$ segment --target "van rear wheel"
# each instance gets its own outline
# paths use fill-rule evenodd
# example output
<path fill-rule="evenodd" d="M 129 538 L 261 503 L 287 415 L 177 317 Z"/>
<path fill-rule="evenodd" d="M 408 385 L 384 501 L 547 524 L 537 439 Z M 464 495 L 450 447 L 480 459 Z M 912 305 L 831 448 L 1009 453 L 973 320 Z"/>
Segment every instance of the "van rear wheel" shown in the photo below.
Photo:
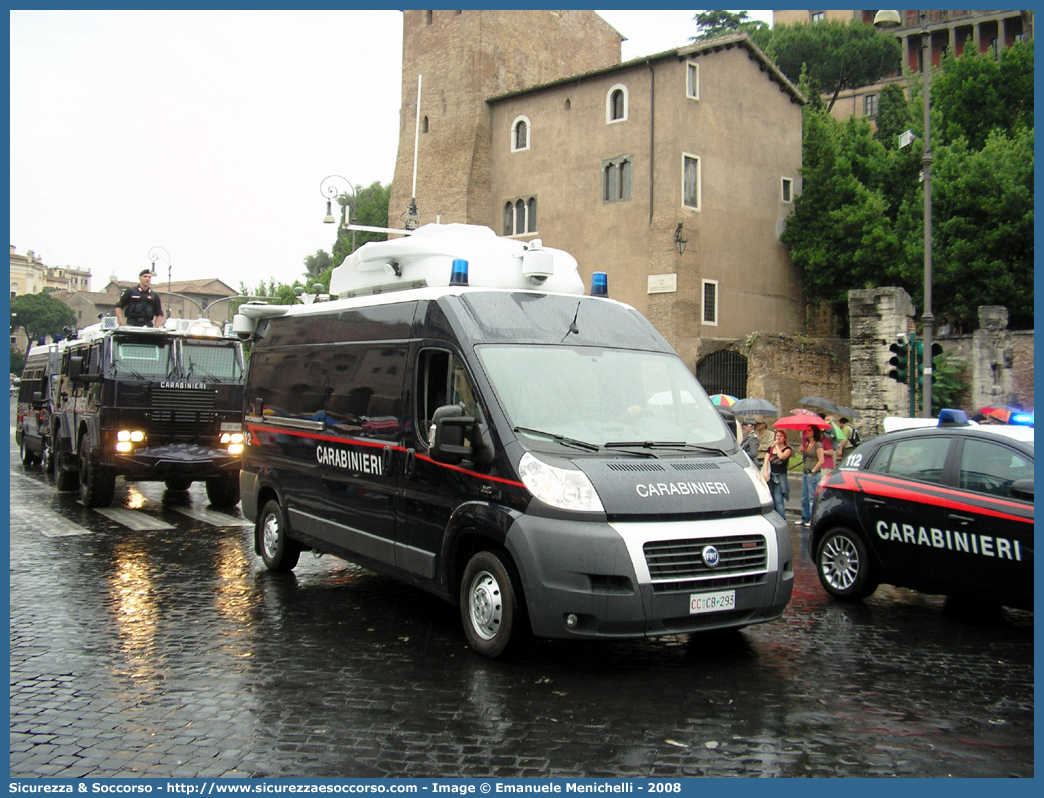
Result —
<path fill-rule="evenodd" d="M 261 558 L 269 571 L 286 572 L 292 571 L 299 561 L 301 545 L 288 537 L 288 528 L 283 510 L 276 500 L 269 500 L 262 510 L 259 529 Z"/>
<path fill-rule="evenodd" d="M 528 624 L 518 576 L 506 552 L 486 550 L 476 553 L 467 564 L 461 584 L 459 606 L 465 634 L 470 647 L 482 656 L 497 658 L 516 652 L 528 636 Z"/>
<path fill-rule="evenodd" d="M 30 466 L 36 463 L 38 459 L 36 455 L 29 449 L 25 435 L 23 433 L 20 446 L 20 455 L 21 461 L 24 466 Z"/>

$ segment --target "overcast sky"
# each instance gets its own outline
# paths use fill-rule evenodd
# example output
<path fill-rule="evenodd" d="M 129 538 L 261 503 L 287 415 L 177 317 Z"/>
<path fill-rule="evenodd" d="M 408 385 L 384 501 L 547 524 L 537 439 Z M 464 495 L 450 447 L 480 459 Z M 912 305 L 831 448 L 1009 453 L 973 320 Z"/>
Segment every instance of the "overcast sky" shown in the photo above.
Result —
<path fill-rule="evenodd" d="M 173 281 L 217 277 L 237 290 L 242 282 L 251 290 L 263 279 L 289 283 L 302 276 L 304 256 L 333 246 L 334 227 L 321 224 L 326 205 L 319 186 L 326 175 L 340 174 L 359 186 L 392 181 L 397 148 L 401 74 L 401 11 L 262 11 L 10 11 L 11 193 L 10 242 L 21 255 L 31 249 L 49 266 L 67 265 L 92 270 L 92 289 L 101 290 L 112 274 L 129 281 L 150 264 L 150 249 L 161 246 L 169 255 Z M 692 10 L 642 11 L 613 10 L 598 13 L 625 37 L 624 60 L 686 44 L 695 31 Z M 168 279 L 168 262 L 161 256 L 156 262 L 158 285 Z M 771 11 L 751 11 L 751 16 L 771 21 Z"/>

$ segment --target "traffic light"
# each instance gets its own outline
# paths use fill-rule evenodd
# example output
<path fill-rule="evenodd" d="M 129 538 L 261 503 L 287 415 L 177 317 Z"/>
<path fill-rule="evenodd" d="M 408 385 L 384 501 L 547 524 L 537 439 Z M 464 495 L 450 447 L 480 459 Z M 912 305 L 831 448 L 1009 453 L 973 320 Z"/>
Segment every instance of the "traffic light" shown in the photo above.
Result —
<path fill-rule="evenodd" d="M 902 341 L 890 345 L 889 350 L 894 354 L 888 361 L 891 368 L 886 375 L 892 379 L 903 384 L 907 384 L 909 375 L 908 368 L 909 347 L 907 342 Z"/>
<path fill-rule="evenodd" d="M 923 343 L 920 341 L 916 341 L 916 365 L 917 383 L 919 387 L 923 385 L 924 364 L 923 361 Z M 934 374 L 940 364 L 936 361 L 943 352 L 941 345 L 933 342 L 931 348 L 932 360 L 931 367 Z"/>

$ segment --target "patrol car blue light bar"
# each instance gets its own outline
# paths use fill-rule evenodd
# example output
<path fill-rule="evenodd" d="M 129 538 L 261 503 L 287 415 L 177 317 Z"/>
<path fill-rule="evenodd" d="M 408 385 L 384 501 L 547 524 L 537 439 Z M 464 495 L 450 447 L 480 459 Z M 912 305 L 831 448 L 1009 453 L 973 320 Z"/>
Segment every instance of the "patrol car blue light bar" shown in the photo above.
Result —
<path fill-rule="evenodd" d="M 1013 413 L 1010 418 L 1009 422 L 1014 425 L 1034 426 L 1034 413 Z"/>
<path fill-rule="evenodd" d="M 607 272 L 594 272 L 592 275 L 591 292 L 591 296 L 608 297 L 607 278 Z"/>
<path fill-rule="evenodd" d="M 959 409 L 945 408 L 940 410 L 938 418 L 938 426 L 965 426 L 969 424 L 969 420 L 966 412 Z"/>
<path fill-rule="evenodd" d="M 468 286 L 468 261 L 463 259 L 456 259 L 452 261 L 450 281 L 450 286 Z"/>

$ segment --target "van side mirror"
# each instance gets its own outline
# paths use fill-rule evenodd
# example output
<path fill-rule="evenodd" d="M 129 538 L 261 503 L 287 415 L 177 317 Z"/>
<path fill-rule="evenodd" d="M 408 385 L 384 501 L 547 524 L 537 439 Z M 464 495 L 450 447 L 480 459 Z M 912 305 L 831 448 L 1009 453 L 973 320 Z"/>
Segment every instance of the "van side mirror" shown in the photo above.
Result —
<path fill-rule="evenodd" d="M 1034 479 L 1017 479 L 1012 482 L 1010 488 L 1012 495 L 1016 498 L 1032 501 L 1034 498 Z"/>
<path fill-rule="evenodd" d="M 434 437 L 428 454 L 437 461 L 456 465 L 466 458 L 470 459 L 473 455 L 473 447 L 465 444 L 465 440 L 472 437 L 476 419 L 471 416 L 466 416 L 464 407 L 457 405 L 446 405 L 436 409 L 433 416 Z"/>

